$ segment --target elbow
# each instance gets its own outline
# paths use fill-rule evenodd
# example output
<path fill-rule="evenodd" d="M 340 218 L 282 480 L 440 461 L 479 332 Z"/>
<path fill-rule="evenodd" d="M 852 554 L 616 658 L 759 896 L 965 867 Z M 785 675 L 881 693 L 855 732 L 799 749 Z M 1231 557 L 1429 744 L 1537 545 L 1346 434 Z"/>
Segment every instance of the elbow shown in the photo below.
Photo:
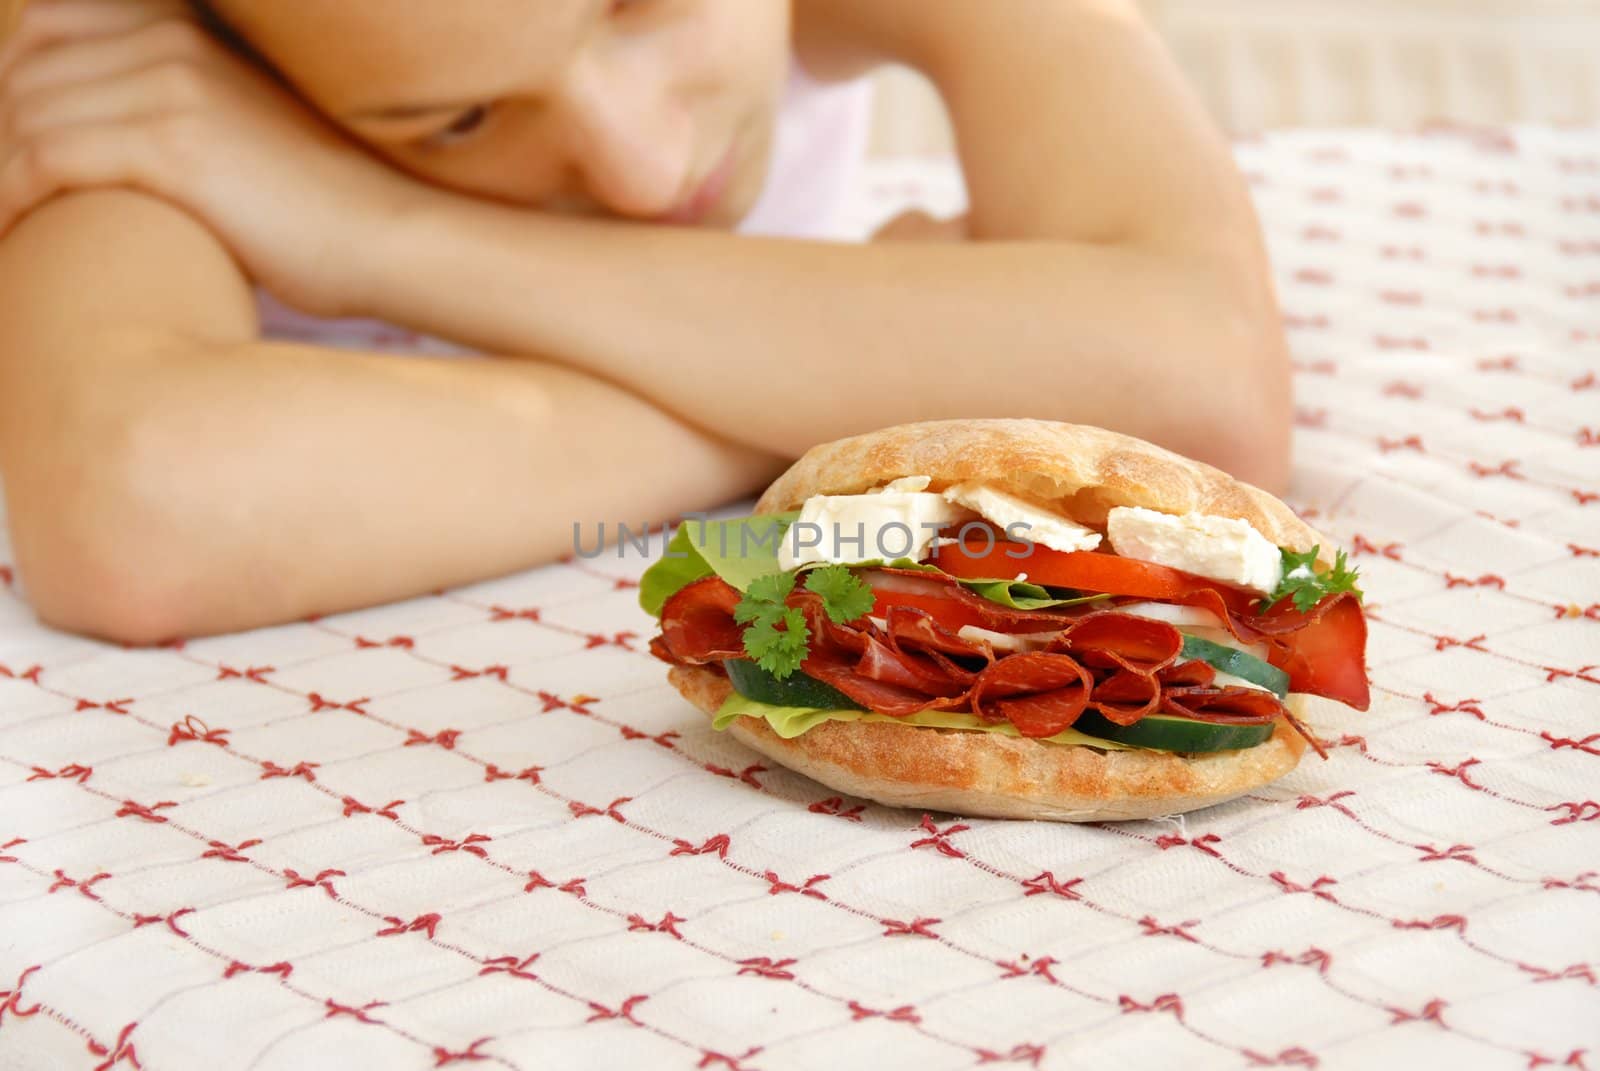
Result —
<path fill-rule="evenodd" d="M 18 552 L 18 569 L 29 600 L 40 623 L 51 628 L 129 647 L 152 646 L 183 635 L 181 630 L 144 587 L 136 569 L 130 569 L 101 550 L 85 548 L 78 538 L 45 524 L 35 526 L 35 550 L 26 556 Z"/>
<path fill-rule="evenodd" d="M 1210 360 L 1201 362 L 1203 379 L 1190 384 L 1193 398 L 1205 399 L 1204 404 L 1186 406 L 1191 418 L 1172 445 L 1177 451 L 1210 464 L 1247 483 L 1280 497 L 1288 491 L 1291 473 L 1291 437 L 1293 418 L 1291 370 L 1287 348 L 1276 306 L 1270 300 L 1263 306 L 1249 306 L 1217 319 Z"/>
<path fill-rule="evenodd" d="M 1253 217 L 1222 221 L 1188 262 L 1184 271 L 1199 305 L 1187 304 L 1186 323 L 1175 337 L 1182 340 L 1169 361 L 1192 374 L 1182 377 L 1183 409 L 1191 418 L 1174 448 L 1278 497 L 1288 492 L 1291 478 L 1291 439 L 1293 423 L 1293 390 L 1290 356 L 1271 272 Z M 1205 329 L 1194 331 L 1197 320 Z"/>
<path fill-rule="evenodd" d="M 1248 362 L 1250 388 L 1219 408 L 1227 424 L 1217 429 L 1219 453 L 1217 465 L 1235 477 L 1281 498 L 1288 492 L 1291 478 L 1293 408 L 1290 363 L 1276 316 L 1269 328 L 1265 326 L 1249 345 Z"/>
<path fill-rule="evenodd" d="M 174 610 L 176 602 L 162 578 L 169 574 L 163 563 L 174 560 L 169 548 L 151 540 L 150 507 L 139 502 L 136 483 L 129 474 L 137 452 L 99 436 L 93 449 L 79 436 L 70 450 L 38 451 L 52 461 L 6 476 L 15 487 L 9 511 L 16 565 L 28 600 L 40 622 L 49 627 L 124 646 L 150 646 L 183 636 L 183 624 Z"/>

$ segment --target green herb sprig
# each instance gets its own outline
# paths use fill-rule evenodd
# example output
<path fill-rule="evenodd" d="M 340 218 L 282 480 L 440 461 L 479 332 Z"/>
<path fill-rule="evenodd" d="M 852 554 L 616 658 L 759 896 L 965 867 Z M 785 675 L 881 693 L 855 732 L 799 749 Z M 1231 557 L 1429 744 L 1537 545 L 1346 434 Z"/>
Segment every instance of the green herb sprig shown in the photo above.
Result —
<path fill-rule="evenodd" d="M 744 649 L 758 665 L 780 679 L 785 679 L 797 670 L 808 654 L 809 629 L 802 611 L 785 602 L 795 587 L 797 573 L 770 573 L 751 582 L 734 611 L 735 622 L 747 625 L 743 633 Z M 805 572 L 804 588 L 821 597 L 824 610 L 833 622 L 844 623 L 865 616 L 874 606 L 872 588 L 843 565 L 826 565 Z"/>
<path fill-rule="evenodd" d="M 1303 553 L 1296 553 L 1281 547 L 1282 577 L 1276 590 L 1261 600 L 1258 612 L 1263 613 L 1286 598 L 1291 598 L 1297 610 L 1303 613 L 1310 612 L 1324 597 L 1343 592 L 1351 592 L 1361 599 L 1364 593 L 1356 586 L 1358 571 L 1348 567 L 1346 554 L 1342 549 L 1337 553 L 1334 568 L 1322 573 L 1315 572 L 1315 563 L 1320 549 L 1320 544 Z"/>

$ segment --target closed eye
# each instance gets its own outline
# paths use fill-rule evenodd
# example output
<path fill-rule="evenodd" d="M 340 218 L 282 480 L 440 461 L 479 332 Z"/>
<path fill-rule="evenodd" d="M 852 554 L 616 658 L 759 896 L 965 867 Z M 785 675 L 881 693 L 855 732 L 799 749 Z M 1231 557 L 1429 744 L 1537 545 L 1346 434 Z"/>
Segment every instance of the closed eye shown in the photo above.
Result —
<path fill-rule="evenodd" d="M 490 113 L 490 105 L 475 105 L 462 111 L 448 124 L 421 139 L 422 144 L 432 147 L 453 145 L 470 137 L 482 128 Z"/>

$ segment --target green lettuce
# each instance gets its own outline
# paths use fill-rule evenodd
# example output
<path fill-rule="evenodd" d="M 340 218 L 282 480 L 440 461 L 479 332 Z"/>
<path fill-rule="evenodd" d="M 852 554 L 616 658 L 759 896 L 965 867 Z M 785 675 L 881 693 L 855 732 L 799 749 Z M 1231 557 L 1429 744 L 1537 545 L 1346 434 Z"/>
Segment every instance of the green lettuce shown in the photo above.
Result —
<path fill-rule="evenodd" d="M 761 703 L 733 691 L 721 705 L 713 718 L 713 729 L 724 730 L 739 716 L 761 717 L 782 738 L 791 739 L 826 721 L 894 722 L 925 727 L 996 733 L 1016 737 L 1021 735 L 1010 722 L 988 723 L 969 713 L 938 711 L 923 711 L 903 717 L 895 717 L 851 709 L 825 709 L 792 707 Z M 1062 745 L 1084 745 L 1110 750 L 1137 750 L 1132 746 L 1067 729 L 1041 741 Z"/>
<path fill-rule="evenodd" d="M 666 599 L 690 583 L 715 573 L 741 593 L 758 577 L 778 572 L 777 548 L 798 510 L 780 514 L 751 516 L 720 521 L 685 520 L 675 532 L 662 557 L 648 568 L 640 580 L 639 603 L 646 612 L 658 618 Z"/>
<path fill-rule="evenodd" d="M 1095 594 L 1070 597 L 1057 597 L 1044 587 L 1030 582 L 1012 579 L 960 579 L 960 583 L 983 598 L 1014 609 L 1025 610 L 1036 610 L 1064 606 L 1076 605 L 1110 599 L 1110 594 Z"/>
<path fill-rule="evenodd" d="M 639 588 L 639 605 L 652 616 L 659 617 L 665 602 L 671 595 L 695 581 L 714 574 L 712 568 L 700 554 L 694 552 L 689 537 L 687 524 L 679 527 L 668 544 L 662 557 L 652 564 L 641 577 Z"/>

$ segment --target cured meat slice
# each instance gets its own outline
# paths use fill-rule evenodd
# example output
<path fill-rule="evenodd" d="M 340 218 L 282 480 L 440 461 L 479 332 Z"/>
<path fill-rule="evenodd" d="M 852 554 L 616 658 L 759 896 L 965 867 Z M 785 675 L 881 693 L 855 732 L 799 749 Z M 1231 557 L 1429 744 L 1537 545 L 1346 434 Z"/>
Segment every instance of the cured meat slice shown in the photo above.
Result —
<path fill-rule="evenodd" d="M 1092 692 L 1089 705 L 1100 712 L 1107 720 L 1119 725 L 1130 725 L 1157 711 L 1161 700 L 1162 684 L 1158 677 L 1122 670 L 1098 682 Z"/>
<path fill-rule="evenodd" d="M 1163 690 L 1160 707 L 1162 713 L 1204 721 L 1231 724 L 1246 724 L 1267 722 L 1288 712 L 1282 703 L 1271 693 L 1250 688 L 1228 686 L 1219 688 L 1197 687 L 1168 687 Z"/>
<path fill-rule="evenodd" d="M 1096 668 L 1118 668 L 1138 673 L 1150 674 L 1173 664 L 1181 652 L 1183 641 L 1181 633 L 1172 624 L 1109 610 L 1089 614 L 1073 622 L 1047 649 L 1071 653 L 1085 663 Z"/>
<path fill-rule="evenodd" d="M 660 640 L 671 657 L 665 660 L 686 664 L 702 664 L 744 655 L 743 628 L 733 619 L 733 610 L 740 600 L 740 593 L 720 577 L 710 576 L 690 583 L 668 598 L 662 607 Z"/>
<path fill-rule="evenodd" d="M 1093 685 L 1093 678 L 1075 659 L 1065 654 L 1042 652 L 1011 653 L 980 673 L 969 694 L 970 709 L 979 716 L 992 721 L 1009 720 L 1024 737 L 1046 737 L 1068 729 L 1086 707 Z"/>

